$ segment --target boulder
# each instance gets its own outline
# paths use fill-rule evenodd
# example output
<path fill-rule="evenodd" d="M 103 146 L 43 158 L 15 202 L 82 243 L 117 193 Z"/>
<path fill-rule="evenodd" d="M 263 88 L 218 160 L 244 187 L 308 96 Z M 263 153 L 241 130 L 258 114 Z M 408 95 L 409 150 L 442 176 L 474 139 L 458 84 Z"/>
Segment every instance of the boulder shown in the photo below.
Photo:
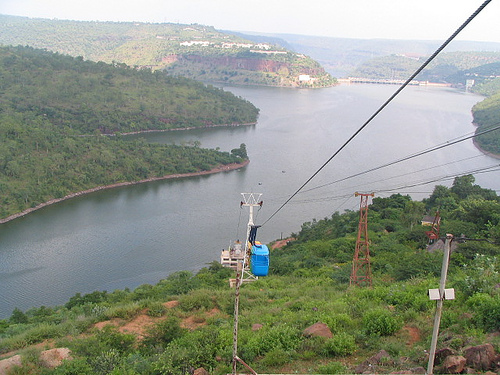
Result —
<path fill-rule="evenodd" d="M 262 324 L 256 323 L 254 324 L 253 324 L 251 329 L 253 330 L 251 331 L 256 331 L 260 330 L 263 326 Z"/>
<path fill-rule="evenodd" d="M 411 369 L 396 371 L 389 373 L 391 374 L 405 375 L 420 374 L 425 374 L 426 372 L 426 370 L 422 367 L 416 367 Z"/>
<path fill-rule="evenodd" d="M 379 351 L 379 352 L 363 362 L 354 369 L 354 373 L 359 374 L 366 374 L 364 373 L 371 374 L 376 373 L 377 365 L 380 365 L 382 363 L 382 359 L 387 358 L 385 359 L 389 359 L 391 358 L 388 352 L 384 350 Z"/>
<path fill-rule="evenodd" d="M 308 336 L 319 336 L 328 338 L 332 338 L 333 336 L 331 331 L 327 325 L 323 323 L 319 322 L 307 328 L 303 331 L 303 335 Z"/>
<path fill-rule="evenodd" d="M 438 365 L 442 364 L 446 357 L 456 355 L 458 354 L 452 349 L 447 347 L 436 351 L 435 356 L 435 364 Z"/>
<path fill-rule="evenodd" d="M 477 370 L 486 371 L 492 369 L 496 356 L 494 348 L 490 343 L 485 344 L 467 348 L 464 352 L 464 357 L 465 355 L 467 365 Z"/>
<path fill-rule="evenodd" d="M 71 359 L 71 351 L 67 348 L 55 348 L 48 350 L 42 351 L 40 355 L 40 361 L 43 366 L 49 368 L 54 368 L 61 365 L 63 360 L 67 359 Z"/>
<path fill-rule="evenodd" d="M 208 371 L 201 367 L 202 368 L 195 369 L 193 373 L 193 375 L 210 375 Z"/>
<path fill-rule="evenodd" d="M 443 373 L 452 374 L 456 374 L 461 373 L 464 369 L 466 364 L 466 360 L 463 356 L 449 355 L 451 356 L 447 356 L 443 362 L 442 366 L 442 371 Z"/>
<path fill-rule="evenodd" d="M 17 366 L 21 366 L 22 364 L 21 356 L 19 355 L 15 355 L 15 356 L 2 360 L 0 360 L 0 375 L 4 375 L 11 371 L 13 367 Z"/>

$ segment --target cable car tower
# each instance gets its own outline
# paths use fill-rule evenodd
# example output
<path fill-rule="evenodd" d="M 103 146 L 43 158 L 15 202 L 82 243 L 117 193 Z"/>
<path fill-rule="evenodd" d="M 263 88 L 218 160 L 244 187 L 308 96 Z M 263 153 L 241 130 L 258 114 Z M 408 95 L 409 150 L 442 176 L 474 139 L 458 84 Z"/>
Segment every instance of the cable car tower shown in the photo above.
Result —
<path fill-rule="evenodd" d="M 361 196 L 360 209 L 360 215 L 358 229 L 358 233 L 353 261 L 351 277 L 350 278 L 350 285 L 365 286 L 372 286 L 370 258 L 369 252 L 368 229 L 367 231 L 368 217 L 367 218 L 368 210 L 368 198 L 374 196 L 374 193 L 367 194 L 363 194 L 356 192 L 355 196 Z"/>
<path fill-rule="evenodd" d="M 233 375 L 236 375 L 238 361 L 246 367 L 253 373 L 256 373 L 251 368 L 238 357 L 238 326 L 239 310 L 240 288 L 241 284 L 245 281 L 252 281 L 257 279 L 258 277 L 253 275 L 250 271 L 249 264 L 249 258 L 251 254 L 251 250 L 254 243 L 257 229 L 260 226 L 255 226 L 253 219 L 253 211 L 254 207 L 262 207 L 263 202 L 260 199 L 262 195 L 261 193 L 241 193 L 243 199 L 240 204 L 240 207 L 249 207 L 249 219 L 247 227 L 247 233 L 244 251 L 245 254 L 242 262 L 238 263 L 236 271 L 235 290 L 234 318 L 233 341 L 233 361 L 232 365 Z"/>
<path fill-rule="evenodd" d="M 253 219 L 254 207 L 262 207 L 263 202 L 260 199 L 263 193 L 241 193 L 243 199 L 240 203 L 240 207 L 249 207 L 249 220 L 247 225 L 247 229 L 244 252 L 245 253 L 241 267 L 240 282 L 251 281 L 257 279 L 250 270 L 249 264 L 249 260 L 251 253 L 251 249 L 254 244 L 257 230 L 260 226 L 255 226 Z M 237 268 L 237 281 L 238 279 L 238 267 Z"/>

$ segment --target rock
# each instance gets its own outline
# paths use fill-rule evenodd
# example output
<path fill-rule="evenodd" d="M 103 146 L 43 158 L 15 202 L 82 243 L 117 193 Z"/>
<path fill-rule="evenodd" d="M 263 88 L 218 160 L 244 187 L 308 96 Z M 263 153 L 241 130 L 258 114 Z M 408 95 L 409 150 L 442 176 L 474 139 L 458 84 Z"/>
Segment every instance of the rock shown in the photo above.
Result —
<path fill-rule="evenodd" d="M 368 361 L 373 364 L 381 364 L 381 360 L 385 358 L 389 359 L 391 358 L 388 352 L 384 350 L 380 350 L 378 353 L 371 357 L 370 357 Z"/>
<path fill-rule="evenodd" d="M 376 372 L 377 366 L 378 365 L 382 363 L 382 358 L 386 358 L 390 359 L 391 358 L 389 354 L 385 350 L 381 350 L 376 354 L 363 362 L 354 369 L 355 374 L 361 374 L 368 373 L 372 374 Z"/>
<path fill-rule="evenodd" d="M 442 364 L 446 357 L 456 355 L 458 354 L 452 349 L 450 348 L 442 348 L 444 349 L 437 350 L 435 354 L 435 364 L 438 365 Z"/>
<path fill-rule="evenodd" d="M 500 369 L 500 354 L 498 354 L 498 356 L 497 354 L 493 360 L 492 367 L 498 369 Z"/>
<path fill-rule="evenodd" d="M 319 322 L 307 328 L 303 331 L 303 335 L 308 336 L 318 336 L 322 337 L 331 338 L 333 337 L 332 333 L 328 326 L 323 323 Z"/>
<path fill-rule="evenodd" d="M 50 368 L 54 368 L 61 365 L 63 360 L 67 359 L 71 359 L 71 351 L 67 348 L 55 348 L 48 350 L 42 351 L 40 355 L 40 361 L 43 366 Z"/>
<path fill-rule="evenodd" d="M 426 370 L 422 367 L 415 367 L 417 368 L 413 368 L 405 370 L 396 371 L 389 373 L 392 374 L 408 375 L 415 374 L 425 374 L 426 372 Z"/>
<path fill-rule="evenodd" d="M 193 375 L 210 375 L 208 371 L 201 367 L 202 368 L 199 368 L 195 370 L 194 369 Z"/>
<path fill-rule="evenodd" d="M 411 369 L 413 375 L 414 374 L 424 374 L 426 373 L 426 369 L 424 367 L 418 366 L 420 367 L 416 367 Z"/>
<path fill-rule="evenodd" d="M 260 330 L 263 326 L 262 324 L 255 323 L 257 324 L 253 324 L 251 329 L 253 330 L 251 331 L 256 331 Z"/>
<path fill-rule="evenodd" d="M 494 348 L 491 344 L 487 343 L 482 345 L 467 348 L 464 352 L 464 357 L 465 355 L 467 365 L 472 367 L 477 370 L 486 371 L 492 369 L 496 356 Z"/>
<path fill-rule="evenodd" d="M 443 373 L 452 374 L 456 374 L 460 373 L 464 370 L 466 363 L 466 359 L 462 356 L 451 355 L 446 357 L 442 365 L 442 371 Z"/>
<path fill-rule="evenodd" d="M 16 355 L 14 356 L 0 361 L 0 375 L 4 375 L 8 373 L 13 367 L 17 366 L 21 366 L 22 364 L 21 356 L 20 355 Z"/>
<path fill-rule="evenodd" d="M 56 349 L 45 350 L 40 353 L 40 362 L 42 366 L 49 368 L 54 368 L 61 365 L 62 361 L 66 359 L 71 359 L 70 355 L 71 351 L 67 348 L 54 348 Z M 4 375 L 10 372 L 14 366 L 22 366 L 22 360 L 20 355 L 16 355 L 14 356 L 0 361 L 0 375 Z"/>

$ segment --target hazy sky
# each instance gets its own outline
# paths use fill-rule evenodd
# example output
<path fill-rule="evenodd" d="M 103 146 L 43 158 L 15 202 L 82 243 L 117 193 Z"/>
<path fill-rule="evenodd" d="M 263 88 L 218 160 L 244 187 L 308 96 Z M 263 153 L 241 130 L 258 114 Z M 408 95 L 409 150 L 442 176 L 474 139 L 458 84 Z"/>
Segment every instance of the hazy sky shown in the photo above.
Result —
<path fill-rule="evenodd" d="M 352 38 L 372 38 L 438 40 L 446 40 L 485 0 L 290 0 L 77 0 L 0 0 L 0 14 L 56 19 L 115 21 L 168 22 L 189 24 L 194 23 L 212 26 L 220 30 L 248 31 L 270 33 L 285 33 Z M 500 0 L 493 0 L 481 13 L 457 38 L 461 40 L 488 41 L 500 42 Z"/>

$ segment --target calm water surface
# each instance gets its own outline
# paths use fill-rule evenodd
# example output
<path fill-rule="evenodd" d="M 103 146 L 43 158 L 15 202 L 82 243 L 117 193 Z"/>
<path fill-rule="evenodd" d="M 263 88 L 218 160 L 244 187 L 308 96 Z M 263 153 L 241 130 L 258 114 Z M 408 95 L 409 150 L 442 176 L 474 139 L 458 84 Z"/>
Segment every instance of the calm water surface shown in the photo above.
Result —
<path fill-rule="evenodd" d="M 240 192 L 263 192 L 264 207 L 257 213 L 256 224 L 262 223 L 344 143 L 397 88 L 393 86 L 355 85 L 313 90 L 296 90 L 273 88 L 225 88 L 249 100 L 262 110 L 256 126 L 148 134 L 143 136 L 151 142 L 179 144 L 199 140 L 202 147 L 230 150 L 246 143 L 251 163 L 244 170 L 208 176 L 158 182 L 95 193 L 45 208 L 25 217 L 0 226 L 0 318 L 9 316 L 16 306 L 24 310 L 34 306 L 64 304 L 74 293 L 131 288 L 146 283 L 154 283 L 178 270 L 197 270 L 219 257 L 219 252 L 231 239 L 244 238 L 249 212 L 239 209 Z M 428 196 L 436 183 L 408 188 L 412 184 L 470 171 L 500 162 L 479 152 L 470 140 L 400 164 L 337 183 L 332 182 L 473 132 L 470 109 L 481 97 L 441 88 L 409 87 L 390 105 L 293 200 L 258 232 L 259 239 L 265 243 L 298 231 L 303 222 L 330 216 L 334 212 L 357 208 L 359 201 L 353 196 L 355 191 L 373 192 L 382 197 L 392 195 L 391 188 L 420 200 Z M 476 174 L 476 184 L 500 191 L 500 178 L 493 173 Z M 449 186 L 452 180 L 438 182 Z M 322 185 L 328 186 L 307 191 Z"/>

